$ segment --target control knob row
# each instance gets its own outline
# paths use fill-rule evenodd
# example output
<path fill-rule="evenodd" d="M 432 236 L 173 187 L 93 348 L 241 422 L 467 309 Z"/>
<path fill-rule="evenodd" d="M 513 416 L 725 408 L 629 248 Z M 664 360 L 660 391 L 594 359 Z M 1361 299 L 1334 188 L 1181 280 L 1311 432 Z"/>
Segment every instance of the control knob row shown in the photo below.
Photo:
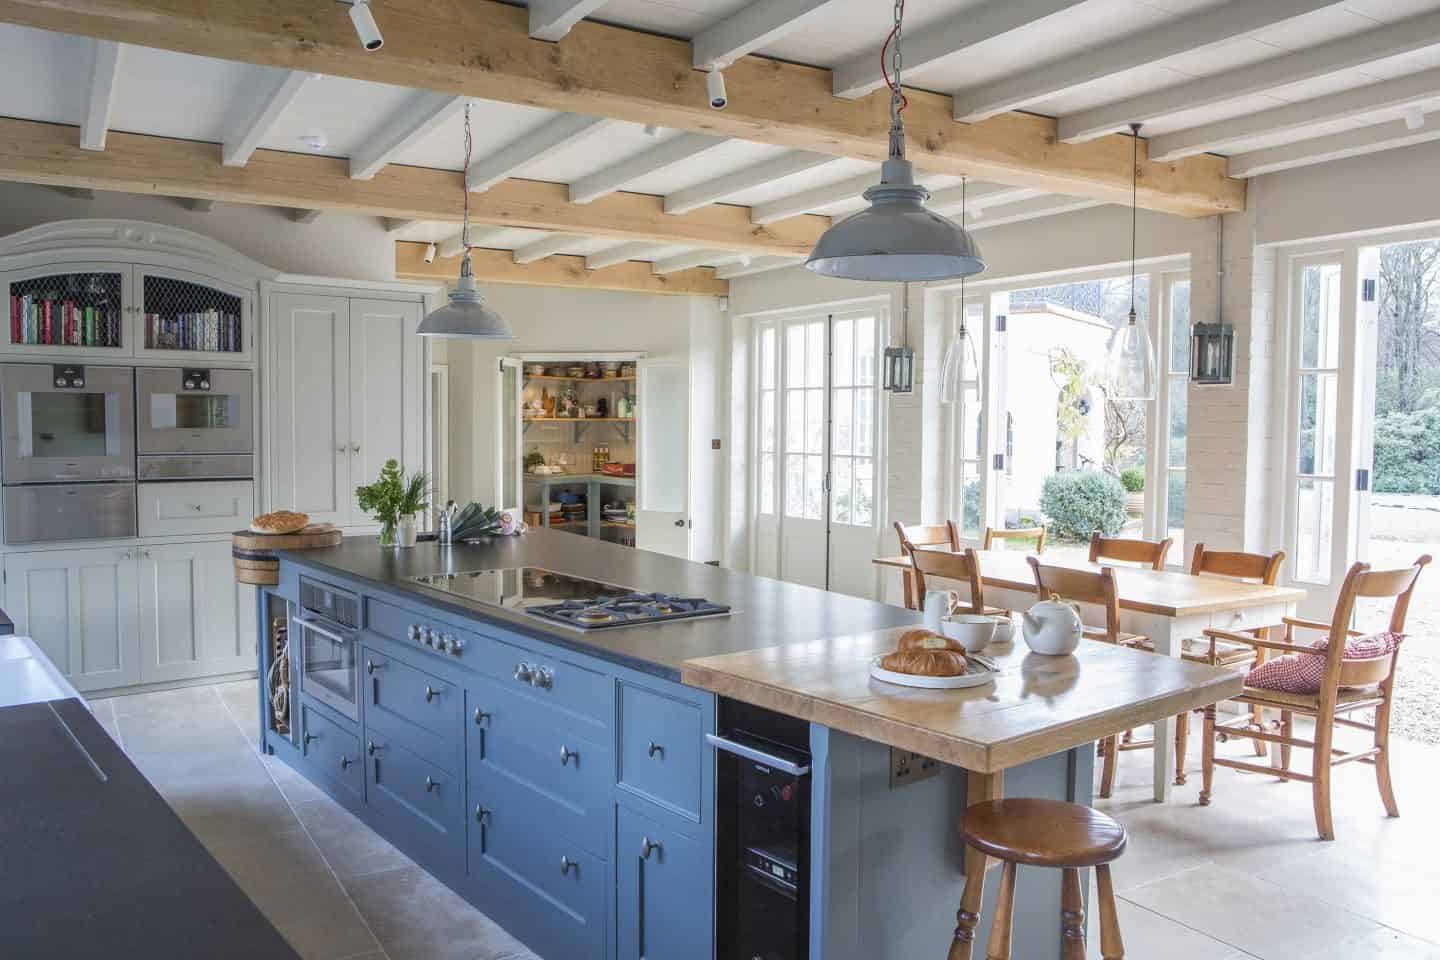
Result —
<path fill-rule="evenodd" d="M 432 648 L 440 652 L 459 656 L 464 648 L 465 644 L 461 638 L 435 630 L 426 625 L 410 624 L 407 629 L 407 636 L 412 641 Z"/>

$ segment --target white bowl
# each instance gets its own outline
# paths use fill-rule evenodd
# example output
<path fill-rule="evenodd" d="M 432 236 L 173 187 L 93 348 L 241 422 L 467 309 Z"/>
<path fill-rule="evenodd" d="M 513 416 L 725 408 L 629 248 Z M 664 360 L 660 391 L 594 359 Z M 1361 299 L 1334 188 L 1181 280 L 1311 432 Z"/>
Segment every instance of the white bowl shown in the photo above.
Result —
<path fill-rule="evenodd" d="M 941 619 L 941 633 L 948 638 L 958 641 L 968 653 L 978 653 L 989 645 L 996 631 L 997 623 L 994 617 L 967 614 L 954 614 Z"/>

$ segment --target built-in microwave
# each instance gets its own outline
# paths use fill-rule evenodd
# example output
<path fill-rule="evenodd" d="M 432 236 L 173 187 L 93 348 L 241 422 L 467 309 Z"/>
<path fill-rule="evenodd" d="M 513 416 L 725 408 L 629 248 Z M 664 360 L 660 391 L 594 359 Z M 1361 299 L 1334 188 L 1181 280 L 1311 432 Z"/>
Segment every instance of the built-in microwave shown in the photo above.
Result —
<path fill-rule="evenodd" d="M 3 422 L 3 480 L 6 485 L 108 481 L 131 481 L 135 480 L 134 375 L 132 368 L 94 365 L 9 363 L 0 366 L 0 418 Z"/>
<path fill-rule="evenodd" d="M 322 703 L 351 720 L 358 721 L 360 693 L 359 652 L 359 599 L 353 594 L 307 578 L 300 578 L 299 615 L 290 619 L 290 639 L 292 651 L 299 650 L 302 694 Z"/>
<path fill-rule="evenodd" d="M 253 476 L 253 376 L 251 371 L 209 368 L 141 368 L 136 373 L 137 412 L 137 441 L 140 479 L 241 479 Z"/>

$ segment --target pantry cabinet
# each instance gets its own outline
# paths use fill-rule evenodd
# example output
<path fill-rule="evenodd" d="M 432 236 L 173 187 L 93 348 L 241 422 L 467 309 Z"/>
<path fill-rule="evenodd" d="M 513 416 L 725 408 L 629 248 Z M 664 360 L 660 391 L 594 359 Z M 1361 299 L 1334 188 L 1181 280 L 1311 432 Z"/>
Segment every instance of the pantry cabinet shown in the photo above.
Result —
<path fill-rule="evenodd" d="M 422 310 L 419 300 L 357 298 L 302 292 L 273 293 L 266 365 L 269 372 L 266 411 L 267 509 L 292 509 L 307 513 L 313 521 L 352 527 L 374 524 L 355 501 L 354 488 L 374 480 L 387 459 L 397 459 L 408 471 L 422 470 L 423 390 L 422 349 L 416 331 Z"/>

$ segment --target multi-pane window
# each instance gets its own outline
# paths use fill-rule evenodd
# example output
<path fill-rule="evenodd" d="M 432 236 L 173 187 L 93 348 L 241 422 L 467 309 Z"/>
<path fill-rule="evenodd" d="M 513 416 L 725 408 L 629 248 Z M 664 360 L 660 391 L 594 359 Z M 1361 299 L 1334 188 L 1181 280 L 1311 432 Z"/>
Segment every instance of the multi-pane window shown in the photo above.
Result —
<path fill-rule="evenodd" d="M 824 407 L 825 393 L 826 319 L 788 325 L 785 330 L 785 373 L 783 391 L 785 416 L 784 431 L 784 512 L 787 517 L 817 519 L 823 518 L 824 480 L 824 450 L 826 430 Z"/>
<path fill-rule="evenodd" d="M 1169 316 L 1169 343 L 1166 375 L 1168 427 L 1165 477 L 1167 481 L 1165 528 L 1168 536 L 1174 540 L 1171 557 L 1185 558 L 1184 530 L 1185 518 L 1186 456 L 1188 381 L 1191 343 L 1190 328 L 1190 279 L 1176 279 L 1169 286 L 1168 310 Z"/>
<path fill-rule="evenodd" d="M 831 518 L 834 523 L 858 526 L 872 526 L 874 519 L 876 372 L 876 318 L 872 316 L 834 319 L 831 396 L 833 427 L 831 451 L 832 475 L 832 503 Z"/>
<path fill-rule="evenodd" d="M 1296 506 L 1296 580 L 1324 584 L 1330 579 L 1334 508 L 1341 304 L 1341 264 L 1332 262 L 1306 265 L 1301 270 L 1298 287 L 1299 330 L 1295 388 L 1297 401 Z"/>
<path fill-rule="evenodd" d="M 773 326 L 767 326 L 760 331 L 758 352 L 759 410 L 758 435 L 758 488 L 759 512 L 763 515 L 774 515 L 776 507 L 776 460 L 778 449 L 777 406 L 777 332 Z"/>

